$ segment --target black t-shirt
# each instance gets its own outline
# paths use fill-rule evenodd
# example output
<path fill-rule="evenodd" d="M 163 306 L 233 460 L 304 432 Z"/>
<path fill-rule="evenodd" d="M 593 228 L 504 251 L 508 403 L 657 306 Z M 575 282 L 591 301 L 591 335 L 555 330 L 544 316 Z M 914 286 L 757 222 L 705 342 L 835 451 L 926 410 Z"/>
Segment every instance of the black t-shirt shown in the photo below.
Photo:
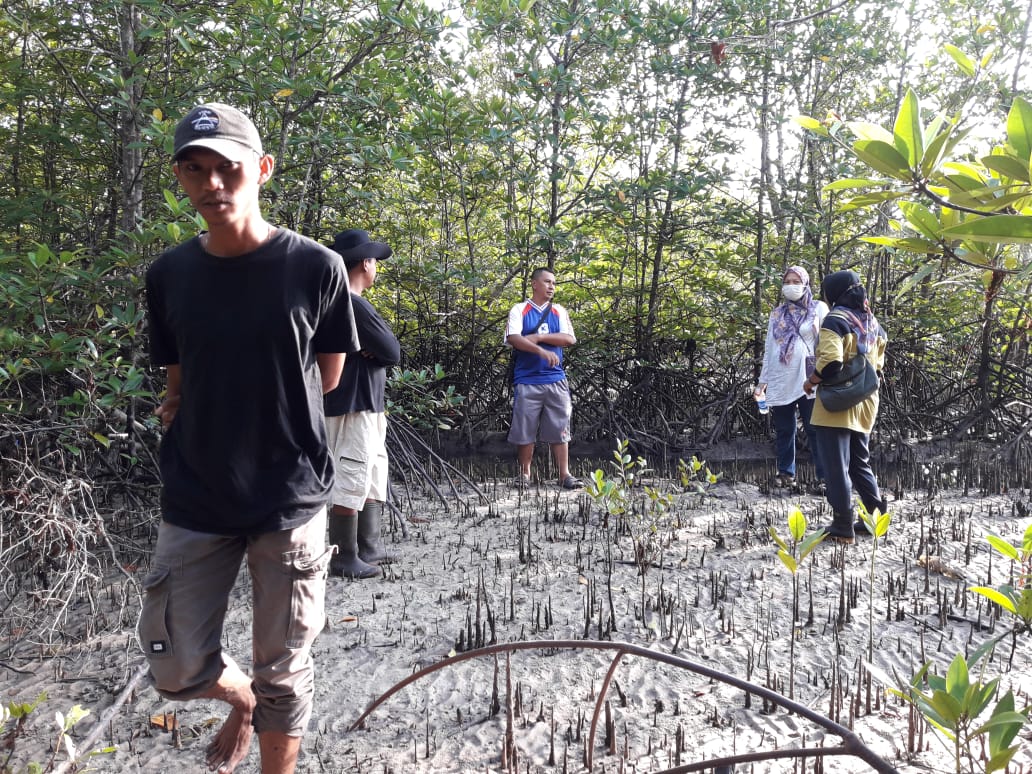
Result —
<path fill-rule="evenodd" d="M 361 411 L 383 412 L 385 407 L 384 397 L 387 367 L 400 363 L 400 345 L 389 326 L 377 312 L 370 302 L 357 293 L 352 293 L 351 298 L 361 349 L 360 353 L 348 354 L 338 387 L 324 396 L 325 416 L 336 416 Z"/>
<path fill-rule="evenodd" d="M 326 447 L 321 381 L 315 353 L 349 352 L 358 348 L 346 271 L 339 255 L 309 239 L 283 228 L 254 252 L 231 258 L 217 258 L 204 251 L 197 237 L 164 253 L 148 269 L 146 279 L 151 358 L 154 365 L 180 365 L 182 377 L 181 403 L 161 446 L 162 516 L 172 524 L 197 531 L 231 535 L 255 534 L 299 527 L 324 506 L 333 481 L 333 467 Z"/>

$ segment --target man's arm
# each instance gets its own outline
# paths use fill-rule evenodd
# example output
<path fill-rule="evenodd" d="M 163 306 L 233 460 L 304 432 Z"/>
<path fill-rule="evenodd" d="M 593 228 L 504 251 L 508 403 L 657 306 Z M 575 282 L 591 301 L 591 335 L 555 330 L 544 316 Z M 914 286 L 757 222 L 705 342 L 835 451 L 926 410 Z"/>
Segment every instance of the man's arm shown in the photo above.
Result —
<path fill-rule="evenodd" d="M 361 355 L 383 366 L 397 365 L 401 360 L 401 354 L 400 343 L 387 323 L 372 307 L 366 308 L 363 303 L 355 302 L 353 307 L 361 345 Z"/>
<path fill-rule="evenodd" d="M 321 377 L 322 389 L 323 395 L 336 388 L 339 382 L 346 356 L 344 353 L 317 353 L 316 355 Z"/>
<path fill-rule="evenodd" d="M 154 413 L 159 417 L 163 429 L 167 429 L 171 424 L 179 407 L 181 399 L 181 366 L 177 364 L 166 365 L 166 387 L 165 396 L 160 405 L 155 408 Z"/>
<path fill-rule="evenodd" d="M 547 344 L 552 346 L 565 347 L 571 346 L 576 343 L 575 337 L 570 334 L 559 332 L 554 333 L 542 334 L 530 334 L 524 337 L 535 344 Z"/>
<path fill-rule="evenodd" d="M 559 357 L 557 353 L 542 347 L 535 341 L 542 337 L 538 334 L 532 334 L 528 336 L 524 336 L 519 334 L 509 334 L 506 339 L 507 343 L 515 349 L 537 355 L 546 361 L 549 366 L 554 366 L 559 364 Z M 565 334 L 550 334 L 557 336 L 561 336 Z"/>

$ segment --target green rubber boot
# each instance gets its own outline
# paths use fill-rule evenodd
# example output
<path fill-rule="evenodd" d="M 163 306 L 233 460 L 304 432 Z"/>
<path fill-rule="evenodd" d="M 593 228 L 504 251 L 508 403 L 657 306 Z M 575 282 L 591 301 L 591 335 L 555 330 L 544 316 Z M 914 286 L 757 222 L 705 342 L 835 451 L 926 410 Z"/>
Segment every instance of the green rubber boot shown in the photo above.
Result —
<path fill-rule="evenodd" d="M 384 543 L 381 532 L 381 522 L 384 503 L 379 501 L 367 501 L 364 507 L 358 514 L 358 555 L 361 560 L 370 564 L 386 564 L 398 561 L 400 555 L 396 552 L 388 550 Z"/>
<path fill-rule="evenodd" d="M 329 575 L 335 577 L 345 577 L 355 579 L 363 579 L 381 576 L 380 568 L 362 560 L 358 555 L 357 537 L 359 516 L 355 515 L 341 515 L 330 513 L 329 518 L 329 542 L 337 548 L 337 553 L 332 557 L 329 567 Z"/>

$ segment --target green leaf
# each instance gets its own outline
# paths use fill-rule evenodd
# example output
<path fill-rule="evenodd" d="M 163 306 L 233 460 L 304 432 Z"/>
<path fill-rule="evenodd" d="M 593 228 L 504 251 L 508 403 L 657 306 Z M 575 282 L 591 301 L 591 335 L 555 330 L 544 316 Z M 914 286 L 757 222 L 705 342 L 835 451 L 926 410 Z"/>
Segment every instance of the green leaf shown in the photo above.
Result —
<path fill-rule="evenodd" d="M 823 137 L 829 137 L 828 129 L 819 121 L 809 116 L 795 116 L 793 120 L 805 129 Z"/>
<path fill-rule="evenodd" d="M 861 241 L 891 247 L 910 252 L 929 254 L 937 254 L 943 251 L 939 243 L 921 239 L 915 238 L 875 237 L 861 237 Z M 906 294 L 901 289 L 898 295 L 902 296 Z"/>
<path fill-rule="evenodd" d="M 943 235 L 971 240 L 976 242 L 1017 243 L 1032 243 L 1032 216 L 1014 215 L 993 215 L 988 217 L 970 219 L 962 223 L 943 230 Z"/>
<path fill-rule="evenodd" d="M 987 168 L 997 173 L 1002 177 L 1020 181 L 1027 183 L 1030 181 L 1029 174 L 1029 168 L 1027 164 L 1022 162 L 1013 156 L 1001 154 L 995 154 L 981 158 L 981 161 Z"/>
<path fill-rule="evenodd" d="M 985 709 L 995 694 L 999 680 L 999 677 L 984 685 L 980 685 L 977 683 L 972 684 L 966 694 L 963 703 L 964 708 L 967 715 L 973 718 L 979 716 Z"/>
<path fill-rule="evenodd" d="M 791 573 L 795 574 L 798 568 L 795 558 L 791 554 L 784 550 L 778 550 L 778 557 Z"/>
<path fill-rule="evenodd" d="M 875 179 L 863 178 L 847 178 L 834 181 L 825 185 L 821 190 L 824 192 L 871 187 L 879 187 L 885 185 L 884 181 Z"/>
<path fill-rule="evenodd" d="M 1014 148 L 1019 159 L 1028 163 L 1032 154 L 1032 104 L 1020 97 L 1016 97 L 1008 114 L 1007 123 L 1007 132 L 1009 144 Z"/>
<path fill-rule="evenodd" d="M 900 209 L 910 224 L 921 234 L 931 240 L 937 240 L 941 225 L 937 217 L 925 206 L 917 202 L 905 201 L 899 203 Z"/>
<path fill-rule="evenodd" d="M 1018 750 L 1019 746 L 1014 746 L 991 755 L 986 764 L 985 770 L 986 774 L 1006 769 L 1009 763 Z"/>
<path fill-rule="evenodd" d="M 1012 613 L 1016 613 L 1016 605 L 1012 599 L 994 588 L 983 586 L 969 587 L 970 591 L 977 593 L 989 599 L 1002 607 Z"/>
<path fill-rule="evenodd" d="M 958 194 L 967 194 L 972 197 L 983 197 L 990 196 L 991 192 L 980 177 L 974 178 L 966 175 L 958 174 L 946 174 L 939 178 L 946 188 L 946 193 L 953 201 Z"/>
<path fill-rule="evenodd" d="M 852 145 L 853 151 L 859 159 L 877 171 L 900 180 L 910 181 L 912 177 L 907 159 L 902 156 L 895 146 L 881 140 L 859 140 Z"/>
<path fill-rule="evenodd" d="M 912 677 L 910 683 L 911 687 L 915 689 L 925 678 L 930 679 L 935 676 L 930 672 L 931 666 L 931 661 L 926 661 L 922 666 Z"/>
<path fill-rule="evenodd" d="M 991 639 L 983 643 L 974 651 L 970 654 L 969 661 L 969 668 L 973 668 L 986 654 L 992 652 L 1000 639 Z"/>
<path fill-rule="evenodd" d="M 946 691 L 954 698 L 960 700 L 965 696 L 970 683 L 967 664 L 962 655 L 958 653 L 951 663 L 946 676 Z"/>
<path fill-rule="evenodd" d="M 807 524 L 807 520 L 800 509 L 796 507 L 787 515 L 787 522 L 790 533 L 797 544 L 805 535 Z"/>
<path fill-rule="evenodd" d="M 927 719 L 945 732 L 952 741 L 956 729 L 956 725 L 962 711 L 959 701 L 944 691 L 935 691 L 930 699 L 918 700 L 924 714 Z"/>
<path fill-rule="evenodd" d="M 827 533 L 822 527 L 805 538 L 799 546 L 799 561 L 802 562 L 812 551 L 818 545 L 827 537 Z"/>
<path fill-rule="evenodd" d="M 1021 592 L 1017 599 L 1016 608 L 1015 612 L 1026 624 L 1032 621 L 1032 588 L 1026 587 L 1021 590 Z"/>
<path fill-rule="evenodd" d="M 973 732 L 974 735 L 981 734 L 989 730 L 1003 728 L 1009 730 L 1009 726 L 1016 725 L 1015 733 L 1028 719 L 1024 714 L 1013 711 L 1006 711 L 998 712 L 999 707 L 997 707 L 990 719 Z"/>
<path fill-rule="evenodd" d="M 1009 746 L 1020 729 L 1028 719 L 1028 709 L 1021 713 L 1015 713 L 1013 692 L 1008 690 L 1000 699 L 993 711 L 990 721 L 1012 714 L 1017 714 L 1020 719 L 1012 718 L 1012 722 L 1018 722 L 1014 727 L 1006 724 L 995 726 L 989 730 L 990 742 L 990 753 L 1000 751 Z"/>
<path fill-rule="evenodd" d="M 973 131 L 973 127 L 959 130 L 954 126 L 950 132 L 943 148 L 943 155 L 947 156 Z"/>
<path fill-rule="evenodd" d="M 894 135 L 879 125 L 865 122 L 847 122 L 846 126 L 855 134 L 858 139 L 866 141 L 875 140 L 883 142 L 890 145 L 894 144 Z"/>
<path fill-rule="evenodd" d="M 778 534 L 776 530 L 773 526 L 768 527 L 770 535 L 774 541 L 782 551 L 788 552 L 789 548 L 787 544 Z"/>
<path fill-rule="evenodd" d="M 986 216 L 1012 207 L 1021 200 L 1027 198 L 1027 194 L 1023 193 L 1004 195 L 999 195 L 1003 189 L 996 186 L 991 187 L 988 186 L 966 192 L 947 192 L 950 205 L 958 207 L 966 207 L 982 211 Z M 952 226 L 970 219 L 970 215 L 963 212 L 962 217 L 957 217 Z M 947 225 L 943 216 L 943 226 Z"/>
<path fill-rule="evenodd" d="M 970 77 L 975 75 L 976 69 L 974 62 L 956 46 L 949 44 L 944 44 L 944 50 L 954 59 L 962 73 Z"/>
<path fill-rule="evenodd" d="M 173 192 L 167 189 L 163 189 L 162 193 L 166 203 L 170 210 L 174 213 L 178 213 L 181 209 L 178 200 Z"/>
<path fill-rule="evenodd" d="M 956 174 L 979 181 L 984 185 L 986 181 L 981 169 L 974 164 L 963 161 L 951 160 L 943 164 L 944 169 Z"/>
<path fill-rule="evenodd" d="M 180 46 L 186 54 L 191 54 L 193 51 L 192 47 L 189 41 L 180 33 L 177 32 L 173 34 Z"/>
<path fill-rule="evenodd" d="M 933 137 L 930 141 L 926 142 L 924 153 L 921 159 L 920 168 L 922 176 L 927 178 L 937 167 L 943 155 L 948 140 L 954 129 L 954 125 L 949 125 L 946 129 Z"/>
<path fill-rule="evenodd" d="M 1024 724 L 1028 722 L 1028 718 L 1022 712 L 1005 711 L 1001 712 L 998 704 L 991 717 L 972 732 L 972 737 L 989 732 L 992 738 L 995 734 L 996 738 L 990 746 L 991 750 L 997 750 L 1008 745 L 1021 730 Z"/>
<path fill-rule="evenodd" d="M 887 533 L 891 520 L 891 514 L 887 513 L 877 515 L 874 535 L 877 537 L 882 537 Z"/>
<path fill-rule="evenodd" d="M 849 210 L 858 209 L 902 198 L 905 194 L 901 192 L 889 191 L 862 194 L 845 201 L 838 206 L 839 210 L 844 212 Z"/>
<path fill-rule="evenodd" d="M 985 537 L 988 543 L 1006 558 L 1016 561 L 1019 559 L 1019 553 L 1017 548 L 1001 537 L 994 534 L 990 534 Z"/>
<path fill-rule="evenodd" d="M 909 87 L 896 117 L 893 130 L 895 140 L 894 145 L 899 151 L 905 149 L 907 162 L 909 167 L 916 167 L 919 161 L 923 158 L 924 152 L 923 141 L 924 131 L 921 120 L 919 103 L 916 93 Z"/>

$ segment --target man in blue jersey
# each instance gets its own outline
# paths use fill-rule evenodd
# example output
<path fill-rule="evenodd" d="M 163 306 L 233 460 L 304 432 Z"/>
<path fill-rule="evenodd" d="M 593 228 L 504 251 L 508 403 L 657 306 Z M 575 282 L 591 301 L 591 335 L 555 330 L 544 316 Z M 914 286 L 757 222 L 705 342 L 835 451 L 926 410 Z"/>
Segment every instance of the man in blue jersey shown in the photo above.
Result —
<path fill-rule="evenodd" d="M 514 391 L 513 415 L 508 440 L 516 446 L 519 469 L 517 484 L 529 485 L 535 441 L 538 437 L 551 446 L 559 475 L 559 486 L 564 489 L 579 489 L 583 484 L 569 470 L 568 445 L 571 438 L 570 423 L 572 408 L 569 386 L 563 366 L 563 348 L 577 343 L 567 310 L 552 301 L 556 285 L 554 273 L 549 268 L 541 267 L 532 271 L 532 298 L 514 306 L 509 313 L 504 342 L 515 350 Z"/>

